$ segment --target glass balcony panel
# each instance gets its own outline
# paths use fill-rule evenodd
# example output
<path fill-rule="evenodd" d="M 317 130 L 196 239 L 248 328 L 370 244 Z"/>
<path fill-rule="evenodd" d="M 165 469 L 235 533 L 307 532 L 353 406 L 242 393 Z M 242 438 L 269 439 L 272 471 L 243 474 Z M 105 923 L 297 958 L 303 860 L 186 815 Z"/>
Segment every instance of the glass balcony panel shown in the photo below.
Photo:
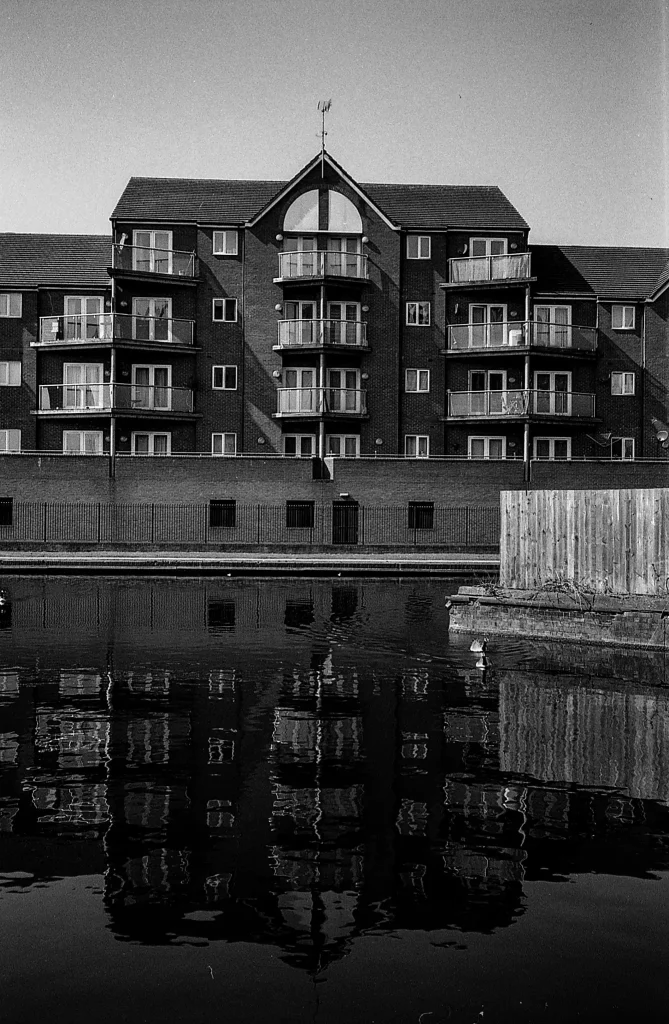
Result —
<path fill-rule="evenodd" d="M 278 331 L 279 347 L 286 348 L 314 345 L 330 345 L 359 347 L 366 344 L 366 323 L 360 321 L 330 320 L 286 320 L 278 322 Z"/>
<path fill-rule="evenodd" d="M 308 252 L 292 251 L 279 253 L 279 277 L 283 279 L 289 278 L 310 277 L 326 275 L 330 276 L 367 279 L 367 256 L 362 254 L 336 251 L 313 250 Z"/>
<path fill-rule="evenodd" d="M 126 271 L 133 271 L 146 274 L 157 274 L 184 277 L 195 277 L 197 273 L 197 260 L 193 252 L 188 252 L 144 246 L 121 245 L 117 244 L 112 246 L 112 264 L 115 269 Z"/>
<path fill-rule="evenodd" d="M 366 392 L 357 389 L 341 388 L 280 388 L 277 393 L 278 397 L 277 410 L 279 414 L 302 414 L 341 413 L 362 414 L 366 413 Z"/>
<path fill-rule="evenodd" d="M 503 280 L 527 279 L 530 275 L 530 253 L 519 253 L 512 255 L 497 255 L 450 259 L 450 266 L 451 270 L 450 279 L 451 283 L 472 283 Z"/>

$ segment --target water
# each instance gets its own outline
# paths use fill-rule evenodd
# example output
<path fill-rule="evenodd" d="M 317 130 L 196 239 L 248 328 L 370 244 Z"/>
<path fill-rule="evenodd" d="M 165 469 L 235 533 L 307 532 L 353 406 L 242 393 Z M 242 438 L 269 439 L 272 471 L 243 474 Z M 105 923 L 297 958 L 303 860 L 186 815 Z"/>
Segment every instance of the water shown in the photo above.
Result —
<path fill-rule="evenodd" d="M 0 1016 L 2 1024 L 29 1024 L 50 1017 L 73 1024 L 159 1021 L 387 1024 L 461 1022 L 628 1021 L 639 1014 L 666 1017 L 669 904 L 669 694 L 664 656 L 508 640 L 489 644 L 490 669 L 476 670 L 469 637 L 449 636 L 443 581 L 9 579 L 11 612 L 0 616 Z"/>

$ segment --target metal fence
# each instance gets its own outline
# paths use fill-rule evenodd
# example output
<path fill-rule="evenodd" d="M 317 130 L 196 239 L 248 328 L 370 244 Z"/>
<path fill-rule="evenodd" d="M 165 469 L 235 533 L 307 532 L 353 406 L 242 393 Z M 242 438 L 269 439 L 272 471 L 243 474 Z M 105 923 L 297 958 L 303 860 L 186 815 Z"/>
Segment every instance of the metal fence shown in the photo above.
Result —
<path fill-rule="evenodd" d="M 227 502 L 222 524 L 214 503 L 190 504 L 138 503 L 134 504 L 37 502 L 14 501 L 5 511 L 0 529 L 0 545 L 27 544 L 146 545 L 232 546 L 247 548 L 257 546 L 318 547 L 363 545 L 386 548 L 406 548 L 498 549 L 500 534 L 500 511 L 498 506 L 430 506 L 430 514 L 416 515 L 411 506 L 388 506 L 300 502 L 301 510 L 297 517 L 289 508 L 297 503 L 270 505 Z"/>

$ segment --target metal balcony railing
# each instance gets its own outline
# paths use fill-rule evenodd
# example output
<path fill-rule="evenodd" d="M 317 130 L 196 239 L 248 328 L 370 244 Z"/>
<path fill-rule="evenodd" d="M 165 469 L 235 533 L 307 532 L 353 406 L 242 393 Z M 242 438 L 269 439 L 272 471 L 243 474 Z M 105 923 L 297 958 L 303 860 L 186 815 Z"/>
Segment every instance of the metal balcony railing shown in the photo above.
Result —
<path fill-rule="evenodd" d="M 182 251 L 128 245 L 112 244 L 112 265 L 114 269 L 143 273 L 192 278 L 197 275 L 197 259 L 195 253 Z"/>
<path fill-rule="evenodd" d="M 317 415 L 332 413 L 345 414 L 366 414 L 366 391 L 351 389 L 311 387 L 312 388 L 278 388 L 278 401 L 277 412 L 282 415 L 290 414 Z"/>
<path fill-rule="evenodd" d="M 162 412 L 193 413 L 193 392 L 189 389 L 136 384 L 100 383 L 77 384 L 40 385 L 39 390 L 39 411 L 47 412 L 61 411 L 69 413 L 101 412 L 143 410 Z"/>
<path fill-rule="evenodd" d="M 194 321 L 182 319 L 139 316 L 129 314 L 105 313 L 44 317 L 40 318 L 40 342 L 44 344 L 64 344 L 82 345 L 96 341 L 124 341 L 177 344 L 192 346 L 194 341 Z"/>
<path fill-rule="evenodd" d="M 581 418 L 593 418 L 595 414 L 595 395 L 560 391 L 528 390 L 504 390 L 502 391 L 481 391 L 451 392 L 448 396 L 448 416 L 453 417 L 512 417 L 525 416 L 529 414 Z"/>
<path fill-rule="evenodd" d="M 597 346 L 597 330 L 593 328 L 547 322 L 520 321 L 508 321 L 495 323 L 474 323 L 450 325 L 448 329 L 447 351 L 452 351 L 523 348 L 528 346 L 535 347 L 564 348 L 581 351 L 595 351 Z"/>
<path fill-rule="evenodd" d="M 450 275 L 449 279 L 451 283 L 469 283 L 512 280 L 524 280 L 530 278 L 530 252 L 507 255 L 495 255 L 449 259 Z"/>
<path fill-rule="evenodd" d="M 324 346 L 329 345 L 351 347 L 365 347 L 367 343 L 366 334 L 367 322 L 327 319 L 323 320 L 282 320 L 278 322 L 278 347 L 283 348 L 297 348 L 305 346 Z"/>
<path fill-rule="evenodd" d="M 294 251 L 279 253 L 279 279 L 328 276 L 367 279 L 368 275 L 368 256 L 361 254 L 336 251 L 314 250 L 310 251 Z"/>

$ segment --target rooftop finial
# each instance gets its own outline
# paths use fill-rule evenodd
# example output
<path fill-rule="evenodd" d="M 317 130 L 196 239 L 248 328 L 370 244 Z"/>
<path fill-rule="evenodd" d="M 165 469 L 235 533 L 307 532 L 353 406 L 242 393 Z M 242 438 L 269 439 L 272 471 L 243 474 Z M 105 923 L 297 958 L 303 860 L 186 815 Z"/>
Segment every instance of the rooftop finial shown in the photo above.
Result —
<path fill-rule="evenodd" d="M 323 100 L 318 102 L 318 109 L 321 113 L 322 117 L 321 142 L 321 157 L 322 177 L 324 177 L 324 169 L 325 139 L 328 134 L 325 129 L 325 114 L 331 109 L 332 100 L 328 99 L 327 101 Z"/>

